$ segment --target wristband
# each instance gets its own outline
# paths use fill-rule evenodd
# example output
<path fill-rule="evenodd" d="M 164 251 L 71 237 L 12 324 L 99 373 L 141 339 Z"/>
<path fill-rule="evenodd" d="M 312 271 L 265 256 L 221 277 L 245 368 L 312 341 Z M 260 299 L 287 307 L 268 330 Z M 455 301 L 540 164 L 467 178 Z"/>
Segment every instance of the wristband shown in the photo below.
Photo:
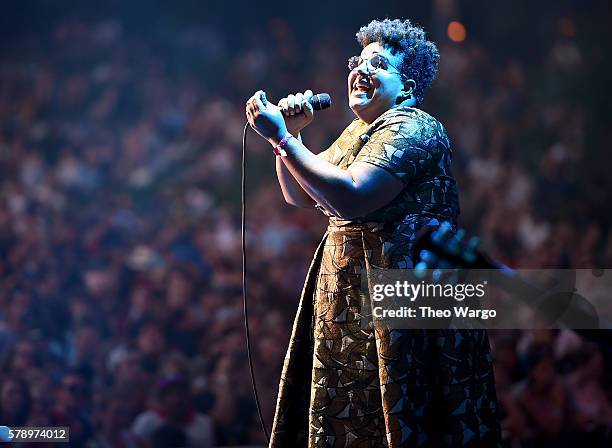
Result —
<path fill-rule="evenodd" d="M 288 132 L 281 140 L 278 145 L 273 148 L 273 152 L 278 156 L 286 157 L 287 155 L 286 151 L 284 149 L 286 145 L 290 138 L 294 137 Z"/>

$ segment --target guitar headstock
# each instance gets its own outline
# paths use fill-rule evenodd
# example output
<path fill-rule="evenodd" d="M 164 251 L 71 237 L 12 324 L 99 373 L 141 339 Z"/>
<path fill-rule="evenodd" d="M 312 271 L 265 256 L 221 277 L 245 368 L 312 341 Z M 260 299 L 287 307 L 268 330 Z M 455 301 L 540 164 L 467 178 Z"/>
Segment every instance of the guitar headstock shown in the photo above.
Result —
<path fill-rule="evenodd" d="M 444 221 L 438 228 L 426 227 L 418 235 L 413 248 L 413 258 L 416 262 L 415 270 L 436 269 L 453 269 L 457 268 L 472 269 L 486 269 L 499 267 L 492 260 L 478 249 L 481 240 L 476 235 L 466 240 L 465 230 L 461 229 L 453 231 L 450 223 Z"/>

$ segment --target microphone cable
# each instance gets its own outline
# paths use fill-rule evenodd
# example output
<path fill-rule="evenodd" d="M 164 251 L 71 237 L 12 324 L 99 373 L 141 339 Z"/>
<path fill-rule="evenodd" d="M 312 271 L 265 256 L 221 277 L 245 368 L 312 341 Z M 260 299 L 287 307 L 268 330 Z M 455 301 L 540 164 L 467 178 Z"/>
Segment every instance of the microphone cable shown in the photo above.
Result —
<path fill-rule="evenodd" d="M 256 405 L 260 421 L 264 434 L 269 446 L 270 438 L 263 417 L 258 394 L 253 367 L 248 319 L 247 291 L 247 285 L 246 266 L 247 262 L 246 253 L 246 142 L 249 125 L 247 120 L 243 132 L 242 160 L 241 195 L 241 235 L 242 257 L 242 280 L 244 320 L 247 350 L 250 373 Z M 309 101 L 315 110 L 322 110 L 330 107 L 331 103 L 330 94 L 322 93 L 313 96 Z M 265 106 L 268 103 L 265 92 L 261 92 L 261 100 Z"/>
<path fill-rule="evenodd" d="M 249 126 L 248 121 L 245 125 L 243 133 L 242 158 L 241 193 L 241 235 L 242 257 L 242 281 L 244 321 L 246 340 L 247 351 L 250 373 L 255 400 L 260 422 L 268 444 L 270 443 L 270 438 L 264 420 L 258 395 L 253 366 L 251 348 L 249 327 L 248 318 L 247 293 L 247 282 L 246 267 L 247 263 L 246 252 L 246 143 L 247 133 Z"/>

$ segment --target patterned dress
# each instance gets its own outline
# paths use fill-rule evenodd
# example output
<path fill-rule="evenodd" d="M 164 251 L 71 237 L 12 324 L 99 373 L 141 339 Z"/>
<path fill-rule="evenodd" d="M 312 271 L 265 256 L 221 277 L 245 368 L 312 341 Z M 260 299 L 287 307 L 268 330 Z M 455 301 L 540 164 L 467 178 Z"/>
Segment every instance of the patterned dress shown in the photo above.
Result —
<path fill-rule="evenodd" d="M 381 209 L 359 219 L 344 221 L 329 214 L 329 227 L 317 249 L 304 285 L 282 373 L 270 446 L 282 448 L 346 447 L 355 448 L 384 447 L 423 447 L 462 446 L 477 447 L 500 446 L 500 433 L 491 355 L 486 332 L 479 330 L 397 330 L 361 326 L 362 310 L 361 278 L 372 268 L 412 268 L 411 248 L 417 231 L 425 226 L 437 226 L 443 220 L 455 225 L 459 210 L 457 188 L 450 168 L 452 153 L 446 132 L 437 120 L 418 108 L 398 107 L 385 112 L 370 125 L 356 118 L 320 157 L 344 169 L 358 161 L 370 163 L 388 171 L 401 180 L 405 187 L 395 199 Z"/>

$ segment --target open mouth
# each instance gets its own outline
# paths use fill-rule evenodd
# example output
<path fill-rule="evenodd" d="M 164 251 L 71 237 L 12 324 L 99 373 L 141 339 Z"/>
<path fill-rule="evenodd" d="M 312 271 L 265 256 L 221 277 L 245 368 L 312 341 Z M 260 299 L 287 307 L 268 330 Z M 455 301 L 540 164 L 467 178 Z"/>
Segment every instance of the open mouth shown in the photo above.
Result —
<path fill-rule="evenodd" d="M 354 82 L 352 86 L 351 93 L 361 93 L 359 92 L 367 93 L 371 91 L 373 87 L 371 83 L 362 78 L 357 77 Z"/>

